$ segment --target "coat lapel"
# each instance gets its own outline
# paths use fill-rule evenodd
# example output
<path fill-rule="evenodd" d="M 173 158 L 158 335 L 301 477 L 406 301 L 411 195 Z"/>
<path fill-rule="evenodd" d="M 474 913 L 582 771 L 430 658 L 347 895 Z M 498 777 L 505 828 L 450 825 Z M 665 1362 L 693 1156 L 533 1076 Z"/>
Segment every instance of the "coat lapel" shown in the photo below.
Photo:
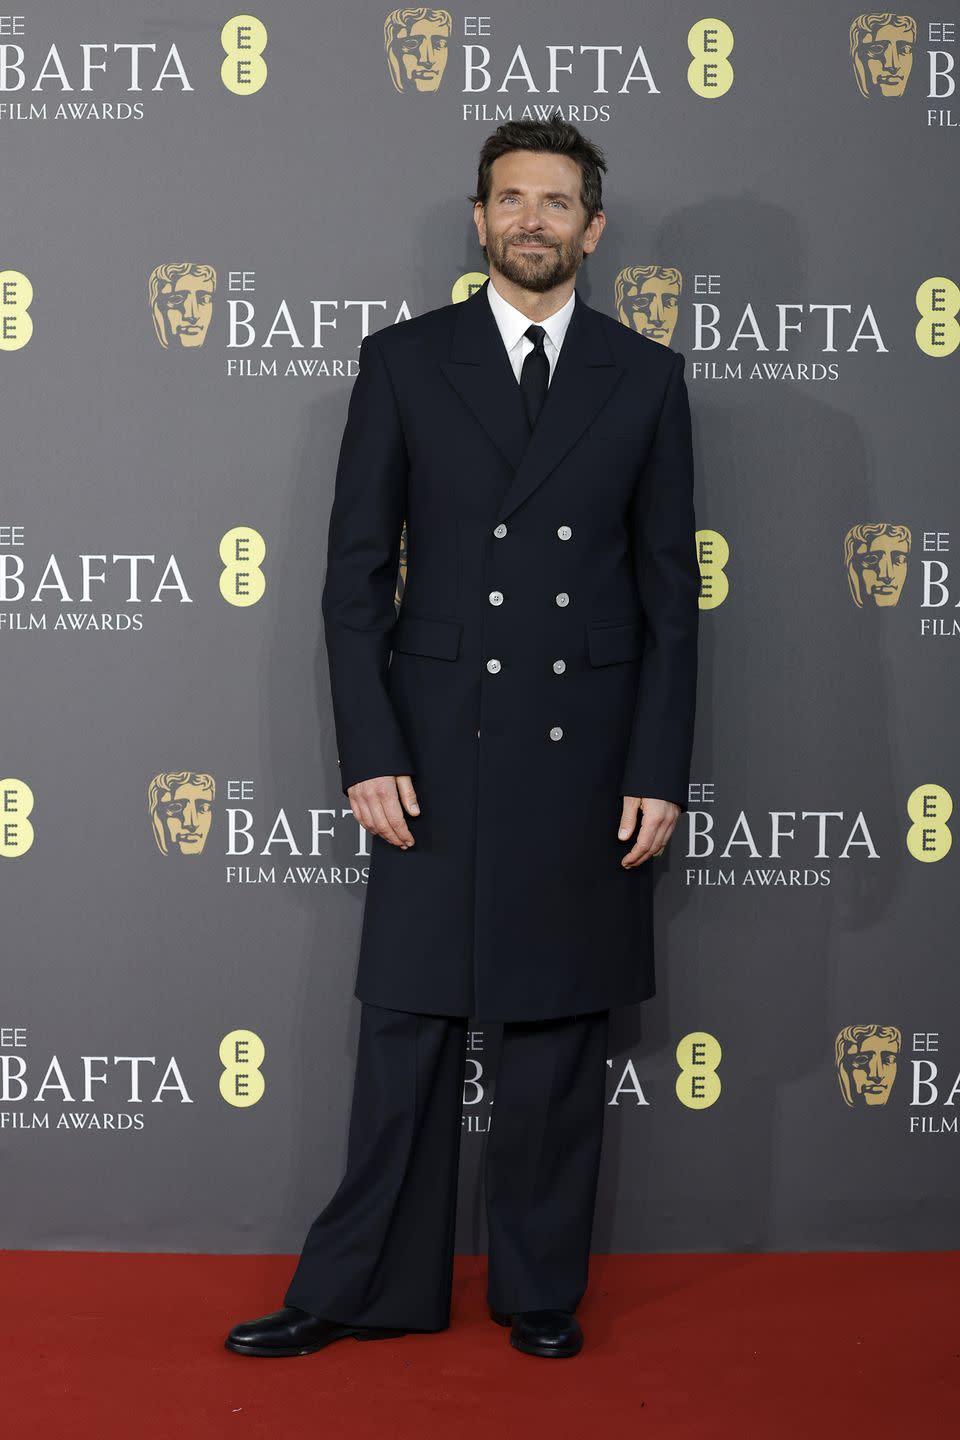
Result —
<path fill-rule="evenodd" d="M 440 368 L 515 471 L 500 503 L 497 520 L 504 520 L 526 500 L 570 450 L 606 402 L 625 368 L 614 362 L 601 319 L 575 292 L 575 304 L 543 406 L 532 435 L 526 422 L 521 393 L 485 292 L 487 282 L 457 308 L 450 358 Z"/>
<path fill-rule="evenodd" d="M 521 393 L 486 295 L 486 282 L 455 309 L 455 321 L 449 360 L 441 362 L 441 369 L 514 470 L 518 467 L 530 440 L 530 432 L 523 406 Z"/>

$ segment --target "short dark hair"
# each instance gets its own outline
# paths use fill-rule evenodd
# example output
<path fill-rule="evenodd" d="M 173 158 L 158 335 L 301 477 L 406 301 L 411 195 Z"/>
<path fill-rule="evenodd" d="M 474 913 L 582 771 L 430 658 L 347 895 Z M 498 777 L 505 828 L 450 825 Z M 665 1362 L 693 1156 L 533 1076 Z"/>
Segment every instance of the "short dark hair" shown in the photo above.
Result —
<path fill-rule="evenodd" d="M 486 206 L 490 195 L 493 162 L 497 158 L 512 151 L 523 150 L 567 155 L 579 165 L 581 173 L 581 201 L 586 211 L 588 224 L 602 209 L 602 175 L 607 168 L 603 152 L 568 122 L 558 117 L 544 121 L 528 119 L 505 122 L 485 140 L 480 153 L 476 194 L 468 197 L 472 204 L 480 203 Z"/>

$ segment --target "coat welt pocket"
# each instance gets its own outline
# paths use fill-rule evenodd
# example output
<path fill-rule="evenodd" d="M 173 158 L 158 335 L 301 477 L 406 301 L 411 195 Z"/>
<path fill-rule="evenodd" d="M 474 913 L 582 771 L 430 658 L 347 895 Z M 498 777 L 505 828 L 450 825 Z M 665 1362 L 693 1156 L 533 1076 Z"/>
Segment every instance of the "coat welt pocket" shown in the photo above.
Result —
<path fill-rule="evenodd" d="M 418 616 L 403 613 L 403 606 L 392 634 L 392 650 L 453 661 L 458 656 L 463 622 L 453 620 Z"/>
<path fill-rule="evenodd" d="M 587 646 L 591 665 L 598 666 L 641 658 L 643 648 L 644 624 L 642 618 L 630 621 L 614 623 L 599 621 L 587 625 Z"/>

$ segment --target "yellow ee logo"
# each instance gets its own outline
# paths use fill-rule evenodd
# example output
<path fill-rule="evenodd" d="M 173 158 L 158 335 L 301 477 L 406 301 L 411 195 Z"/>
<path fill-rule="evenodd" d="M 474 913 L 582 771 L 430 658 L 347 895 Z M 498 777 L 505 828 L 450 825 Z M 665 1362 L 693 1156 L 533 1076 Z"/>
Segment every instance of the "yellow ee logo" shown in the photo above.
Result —
<path fill-rule="evenodd" d="M 226 88 L 235 94 L 242 95 L 254 94 L 264 85 L 267 74 L 267 66 L 262 57 L 268 38 L 266 28 L 258 18 L 250 15 L 238 15 L 227 21 L 221 32 L 221 43 L 226 55 L 221 65 L 221 78 Z"/>
<path fill-rule="evenodd" d="M 951 848 L 952 834 L 947 823 L 952 812 L 952 796 L 942 787 L 934 783 L 915 787 L 907 800 L 907 813 L 912 822 L 907 833 L 907 847 L 913 858 L 925 862 L 939 861 L 945 857 Z"/>
<path fill-rule="evenodd" d="M 227 1034 L 220 1043 L 219 1057 L 224 1067 L 219 1083 L 220 1095 L 229 1104 L 238 1108 L 245 1108 L 256 1104 L 263 1096 L 265 1084 L 260 1068 L 264 1060 L 265 1050 L 262 1040 L 254 1032 L 238 1029 Z"/>
<path fill-rule="evenodd" d="M 34 829 L 28 817 L 34 807 L 34 794 L 26 782 L 13 778 L 0 779 L 0 857 L 16 858 L 31 848 L 34 838 Z"/>
<path fill-rule="evenodd" d="M 916 342 L 923 353 L 938 358 L 943 358 L 953 354 L 960 342 L 960 325 L 957 318 L 960 311 L 960 289 L 954 281 L 944 277 L 936 277 L 923 281 L 916 293 L 916 305 L 921 317 L 917 324 L 915 332 Z"/>
<path fill-rule="evenodd" d="M 676 1049 L 676 1058 L 680 1069 L 675 1086 L 678 1099 L 688 1108 L 703 1109 L 712 1106 L 718 1098 L 721 1090 L 721 1082 L 717 1072 L 722 1054 L 720 1045 L 715 1037 L 705 1032 L 691 1032 L 682 1038 Z"/>
<path fill-rule="evenodd" d="M 712 17 L 695 23 L 688 32 L 687 45 L 693 58 L 688 66 L 687 77 L 691 89 L 702 98 L 719 98 L 728 92 L 733 82 L 734 72 L 728 58 L 734 46 L 733 32 L 726 22 Z"/>
<path fill-rule="evenodd" d="M 261 599 L 265 590 L 265 578 L 260 568 L 266 553 L 265 542 L 259 532 L 252 528 L 239 526 L 227 531 L 220 541 L 219 554 L 224 566 L 220 576 L 219 586 L 222 597 L 231 605 L 242 607 L 253 605 Z"/>
<path fill-rule="evenodd" d="M 0 271 L 0 350 L 13 351 L 24 347 L 31 339 L 33 332 L 33 322 L 28 310 L 34 294 L 31 282 L 23 273 L 13 270 Z"/>
<path fill-rule="evenodd" d="M 708 610 L 718 607 L 726 599 L 729 589 L 729 582 L 725 572 L 725 567 L 729 559 L 729 547 L 723 535 L 716 531 L 704 529 L 696 532 L 697 557 L 701 578 L 699 609 Z"/>
<path fill-rule="evenodd" d="M 451 303 L 459 303 L 468 299 L 489 279 L 488 275 L 482 272 L 469 272 L 460 276 L 454 284 L 451 290 Z"/>

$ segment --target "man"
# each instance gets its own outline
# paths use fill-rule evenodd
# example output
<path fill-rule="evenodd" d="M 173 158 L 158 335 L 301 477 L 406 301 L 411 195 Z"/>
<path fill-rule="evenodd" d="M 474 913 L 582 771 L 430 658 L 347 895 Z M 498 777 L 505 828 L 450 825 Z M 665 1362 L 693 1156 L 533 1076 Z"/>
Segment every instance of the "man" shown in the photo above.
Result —
<path fill-rule="evenodd" d="M 469 298 L 365 338 L 339 459 L 322 602 L 343 789 L 373 842 L 355 995 L 363 1001 L 346 1173 L 336 1193 L 311 1227 L 282 1309 L 233 1327 L 227 1347 L 254 1356 L 305 1354 L 346 1335 L 366 1340 L 448 1326 L 467 1017 L 503 1024 L 485 1169 L 489 1309 L 520 1351 L 552 1359 L 577 1355 L 584 1337 L 574 1311 L 585 1290 L 604 1112 L 608 1010 L 653 994 L 651 857 L 662 853 L 685 806 L 694 721 L 699 578 L 695 547 L 691 434 L 682 357 L 587 306 L 574 287 L 575 273 L 602 235 L 601 152 L 566 121 L 504 123 L 482 148 L 473 215 L 490 276 Z M 403 521 L 408 526 L 406 583 L 398 618 L 394 604 Z"/>

